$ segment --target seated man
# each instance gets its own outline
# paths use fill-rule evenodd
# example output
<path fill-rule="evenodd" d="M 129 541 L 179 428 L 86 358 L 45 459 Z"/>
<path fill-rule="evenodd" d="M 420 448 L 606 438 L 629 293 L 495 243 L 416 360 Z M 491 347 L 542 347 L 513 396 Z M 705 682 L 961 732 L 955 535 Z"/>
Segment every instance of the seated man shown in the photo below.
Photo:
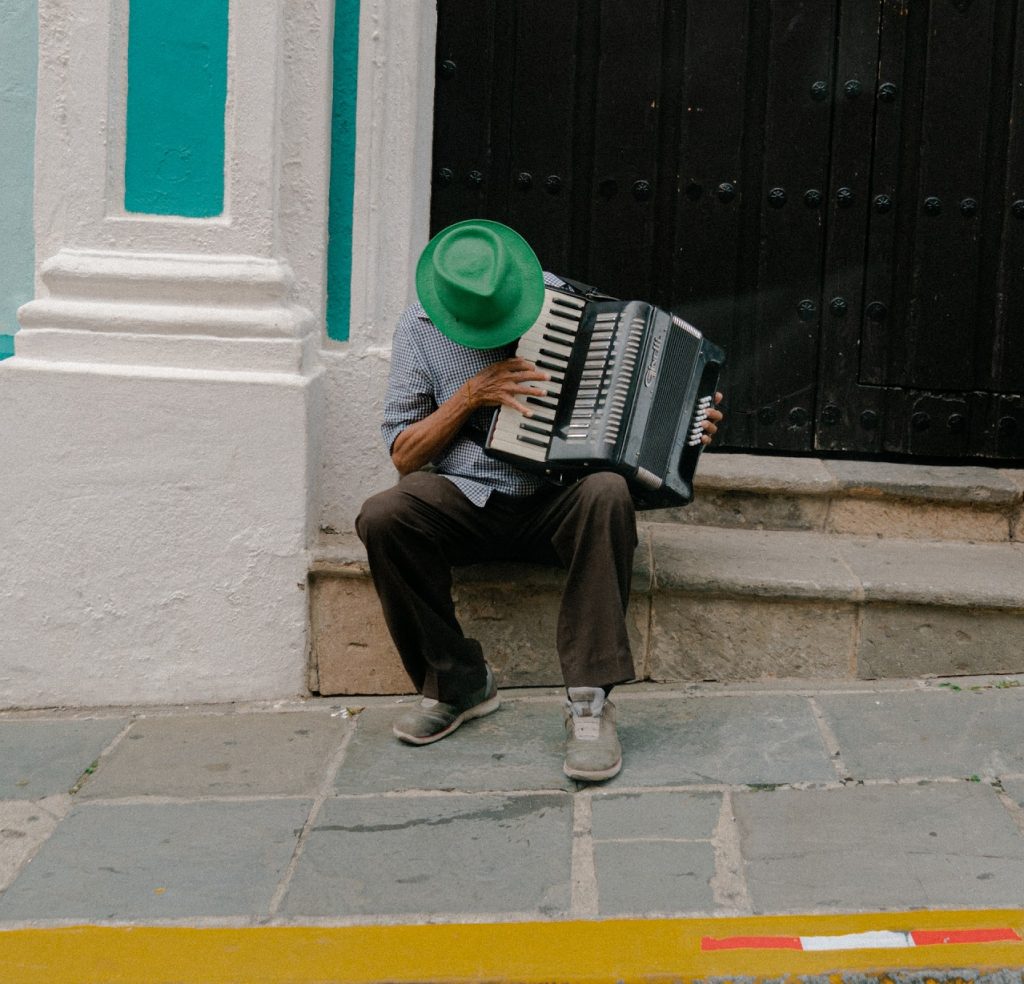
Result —
<path fill-rule="evenodd" d="M 568 692 L 566 775 L 577 780 L 600 781 L 616 775 L 622 766 L 610 690 L 635 676 L 625 619 L 637 535 L 633 502 L 625 480 L 615 473 L 594 473 L 566 487 L 485 455 L 483 445 L 494 409 L 505 405 L 529 416 L 525 397 L 546 394 L 534 384 L 550 377 L 531 363 L 515 356 L 516 341 L 540 315 L 546 285 L 565 287 L 561 280 L 544 272 L 529 245 L 514 231 L 494 221 L 472 220 L 443 229 L 426 247 L 416 269 L 419 302 L 406 309 L 396 328 L 382 433 L 400 477 L 397 485 L 368 499 L 356 521 L 391 636 L 422 702 L 396 720 L 393 732 L 404 742 L 420 746 L 446 737 L 465 721 L 491 713 L 500 703 L 493 674 L 477 640 L 466 638 L 454 612 L 451 567 L 487 561 L 526 560 L 560 566 L 568 572 L 557 625 L 557 651 Z M 709 441 L 723 415 L 711 409 L 703 440 Z"/>

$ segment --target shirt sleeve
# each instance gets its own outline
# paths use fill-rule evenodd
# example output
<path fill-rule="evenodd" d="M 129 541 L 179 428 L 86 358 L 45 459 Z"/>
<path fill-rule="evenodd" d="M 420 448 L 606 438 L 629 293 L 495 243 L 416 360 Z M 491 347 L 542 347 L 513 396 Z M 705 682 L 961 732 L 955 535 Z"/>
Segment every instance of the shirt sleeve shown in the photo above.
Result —
<path fill-rule="evenodd" d="M 420 351 L 411 334 L 417 315 L 414 307 L 405 312 L 398 322 L 393 340 L 390 371 L 381 430 L 383 439 L 389 454 L 397 438 L 403 430 L 412 424 L 427 417 L 437 409 L 434 383 L 423 362 Z"/>

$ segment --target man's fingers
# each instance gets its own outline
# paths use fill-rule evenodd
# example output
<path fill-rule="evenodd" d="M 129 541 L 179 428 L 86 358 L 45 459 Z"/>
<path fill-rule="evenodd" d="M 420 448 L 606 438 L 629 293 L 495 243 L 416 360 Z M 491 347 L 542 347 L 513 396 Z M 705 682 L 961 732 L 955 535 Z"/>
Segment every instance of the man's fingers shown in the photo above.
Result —
<path fill-rule="evenodd" d="M 528 406 L 520 402 L 511 396 L 506 396 L 501 401 L 503 405 L 516 410 L 525 416 L 530 417 L 533 415 L 532 409 Z"/>
<path fill-rule="evenodd" d="M 550 377 L 548 373 L 539 369 L 530 361 L 516 357 L 497 364 L 503 368 L 508 370 L 515 378 L 520 380 L 527 379 L 548 380 Z"/>
<path fill-rule="evenodd" d="M 713 436 L 718 430 L 717 424 L 724 419 L 724 413 L 716 408 L 722 401 L 724 395 L 720 392 L 716 392 L 714 399 L 715 406 L 708 409 L 705 420 L 701 424 L 703 432 L 701 439 L 701 444 L 706 445 L 711 444 Z"/>

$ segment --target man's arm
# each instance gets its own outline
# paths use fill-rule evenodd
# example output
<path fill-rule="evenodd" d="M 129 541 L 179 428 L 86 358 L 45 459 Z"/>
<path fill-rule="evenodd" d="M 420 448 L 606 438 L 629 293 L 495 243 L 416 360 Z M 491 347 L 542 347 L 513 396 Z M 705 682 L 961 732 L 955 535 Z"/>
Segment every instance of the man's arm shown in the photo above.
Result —
<path fill-rule="evenodd" d="M 462 385 L 452 397 L 427 416 L 404 428 L 392 444 L 391 458 L 401 476 L 416 471 L 435 459 L 454 439 L 476 409 L 483 407 L 506 405 L 530 417 L 532 411 L 516 397 L 546 395 L 545 391 L 529 385 L 531 380 L 548 380 L 550 376 L 525 359 L 510 358 L 486 367 Z"/>

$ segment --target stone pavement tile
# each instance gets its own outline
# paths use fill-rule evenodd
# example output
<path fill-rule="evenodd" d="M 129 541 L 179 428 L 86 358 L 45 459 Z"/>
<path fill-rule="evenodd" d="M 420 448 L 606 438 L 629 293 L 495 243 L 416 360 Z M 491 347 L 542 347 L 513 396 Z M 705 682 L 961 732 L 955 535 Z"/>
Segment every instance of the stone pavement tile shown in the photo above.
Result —
<path fill-rule="evenodd" d="M 57 829 L 30 864 L 0 898 L 0 920 L 84 919 L 89 921 L 266 915 L 280 879 L 289 863 L 311 806 L 311 801 L 279 800 L 247 803 L 145 804 L 85 804 L 77 806 Z"/>
<path fill-rule="evenodd" d="M 329 799 L 310 834 L 285 900 L 282 912 L 291 917 L 391 914 L 430 915 L 477 913 L 527 913 L 553 916 L 566 914 L 570 905 L 572 817 L 571 797 L 567 793 L 529 794 L 514 796 L 489 794 L 343 798 Z"/>
<path fill-rule="evenodd" d="M 68 792 L 87 769 L 127 724 L 127 719 L 65 720 L 32 719 L 28 720 L 0 720 L 0 799 L 34 799 Z"/>
<path fill-rule="evenodd" d="M 955 691 L 937 688 L 923 692 L 821 695 L 816 699 L 837 739 L 843 763 L 852 778 L 900 778 L 929 777 L 968 778 L 975 775 L 985 778 L 1024 773 L 1024 688 L 965 690 Z"/>
<path fill-rule="evenodd" d="M 85 799 L 155 795 L 189 797 L 239 795 L 298 795 L 315 796 L 351 722 L 311 711 L 204 715 L 180 715 L 139 719 L 133 724 L 125 738 L 83 786 L 79 795 Z"/>
<path fill-rule="evenodd" d="M 0 892 L 12 882 L 20 868 L 52 833 L 57 824 L 70 809 L 72 800 L 67 794 L 33 801 L 0 800 Z"/>
<path fill-rule="evenodd" d="M 598 888 L 598 907 L 601 916 L 645 915 L 712 911 L 716 905 L 710 883 L 715 874 L 715 858 L 712 844 L 663 841 L 631 842 L 613 842 L 598 842 L 594 846 Z"/>
<path fill-rule="evenodd" d="M 431 745 L 416 747 L 399 742 L 390 731 L 397 712 L 410 706 L 409 702 L 394 708 L 368 708 L 357 717 L 357 729 L 336 780 L 336 790 L 344 792 L 378 792 L 420 789 L 477 791 L 481 790 L 572 789 L 575 785 L 563 774 L 564 744 L 563 712 L 559 700 L 536 702 L 505 700 L 500 710 L 484 718 L 469 721 L 449 737 Z"/>
<path fill-rule="evenodd" d="M 730 784 L 774 784 L 807 781 L 826 782 L 837 779 L 808 701 L 795 695 L 670 699 L 625 697 L 618 701 L 618 728 L 624 756 L 623 771 L 612 782 L 619 785 L 648 786 L 715 783 Z"/>
<path fill-rule="evenodd" d="M 748 888 L 755 913 L 879 910 L 914 908 L 991 908 L 1019 906 L 1024 878 L 1024 838 L 992 787 L 978 782 L 855 786 L 826 790 L 785 790 L 739 793 L 733 797 Z"/>
<path fill-rule="evenodd" d="M 595 792 L 591 800 L 591 833 L 595 840 L 627 839 L 631 838 L 710 839 L 718 822 L 722 797 L 715 793 L 656 792 L 614 794 Z"/>
<path fill-rule="evenodd" d="M 720 814 L 722 797 L 717 794 L 654 791 L 641 794 L 595 793 L 591 800 L 592 826 L 600 915 L 616 915 L 708 911 L 714 908 L 714 896 L 709 884 L 715 873 L 715 856 L 711 841 Z"/>

